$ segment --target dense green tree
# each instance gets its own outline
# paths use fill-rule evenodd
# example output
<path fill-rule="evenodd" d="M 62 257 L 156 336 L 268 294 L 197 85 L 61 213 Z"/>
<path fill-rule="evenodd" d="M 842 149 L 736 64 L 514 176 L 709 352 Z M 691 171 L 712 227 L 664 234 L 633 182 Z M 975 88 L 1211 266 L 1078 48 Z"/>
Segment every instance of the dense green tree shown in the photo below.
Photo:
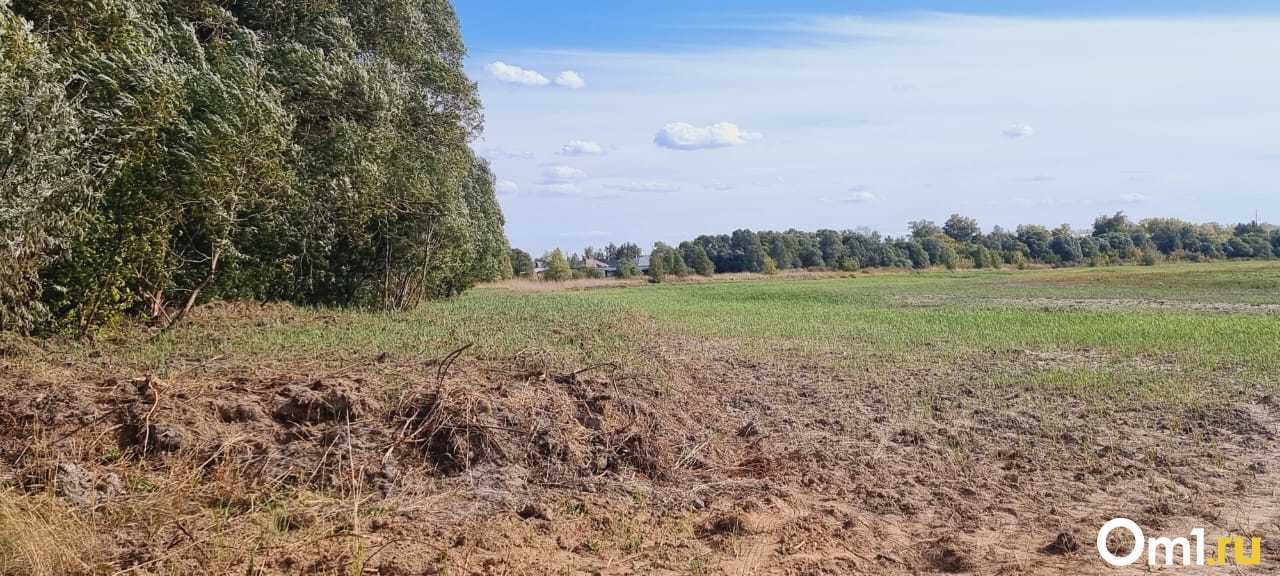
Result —
<path fill-rule="evenodd" d="M 1182 250 L 1187 246 L 1195 243 L 1195 230 L 1189 223 L 1177 219 L 1159 218 L 1154 218 L 1142 221 L 1142 226 L 1148 233 L 1152 242 L 1157 250 L 1166 255 Z"/>
<path fill-rule="evenodd" d="M 0 119 L 0 212 L 0 331 L 11 330 L 28 331 L 46 318 L 46 309 L 41 299 L 42 283 L 41 272 L 52 260 L 56 252 L 71 245 L 84 218 L 75 208 L 92 200 L 86 189 L 91 168 L 80 164 L 88 138 L 81 128 L 75 102 L 67 97 L 65 74 L 41 37 L 31 32 L 27 22 L 18 17 L 0 1 Z"/>
<path fill-rule="evenodd" d="M 902 241 L 897 244 L 897 248 L 901 251 L 909 261 L 909 266 L 916 269 L 925 269 L 930 267 L 933 262 L 928 251 L 923 246 L 919 241 L 912 239 Z"/>
<path fill-rule="evenodd" d="M 639 275 L 640 272 L 635 259 L 625 259 L 620 261 L 615 265 L 618 277 L 623 278 L 631 278 Z"/>
<path fill-rule="evenodd" d="M 1083 254 L 1082 249 L 1078 239 L 1072 231 L 1069 225 L 1064 224 L 1053 231 L 1049 246 L 1050 251 L 1057 257 L 1057 262 L 1064 264 L 1073 264 L 1083 260 Z"/>
<path fill-rule="evenodd" d="M 709 277 L 715 274 L 715 268 L 713 263 L 708 256 L 702 246 L 695 243 L 686 241 L 681 243 L 679 247 L 685 262 L 689 265 L 693 272 L 699 275 Z"/>
<path fill-rule="evenodd" d="M 1093 225 L 1093 235 L 1096 237 L 1101 237 L 1113 234 L 1122 234 L 1127 235 L 1134 227 L 1124 212 L 1120 211 L 1110 216 L 1101 216 L 1096 219 Z"/>
<path fill-rule="evenodd" d="M 970 251 L 970 257 L 973 261 L 975 268 L 982 269 L 994 267 L 993 259 L 990 250 L 982 245 L 974 245 Z"/>
<path fill-rule="evenodd" d="M 668 267 L 669 260 L 666 251 L 670 249 L 659 242 L 650 254 L 649 267 L 646 273 L 652 282 L 659 283 L 665 280 L 666 276 L 671 272 Z"/>
<path fill-rule="evenodd" d="M 562 251 L 558 247 L 544 257 L 546 269 L 543 273 L 544 280 L 556 282 L 566 281 L 573 277 L 573 271 L 567 259 Z"/>
<path fill-rule="evenodd" d="M 618 268 L 621 273 L 624 268 L 632 272 L 635 268 L 635 261 L 642 253 L 638 245 L 631 243 L 624 243 L 620 246 L 611 244 L 605 248 L 603 256 L 603 261 Z"/>
<path fill-rule="evenodd" d="M 1032 259 L 1039 260 L 1044 260 L 1052 254 L 1050 247 L 1052 236 L 1048 229 L 1043 226 L 1035 225 L 1024 225 L 1018 227 L 1016 233 L 1017 239 L 1027 248 L 1027 256 Z"/>
<path fill-rule="evenodd" d="M 87 329 L 130 310 L 171 322 L 200 299 L 247 297 L 400 308 L 425 298 L 455 294 L 476 282 L 503 276 L 510 267 L 491 175 L 466 144 L 480 131 L 480 108 L 474 84 L 463 73 L 464 51 L 453 10 L 446 0 L 383 0 L 326 2 L 181 0 L 20 0 L 0 6 L 0 112 L 19 121 L 1 129 L 0 165 L 42 175 L 39 180 L 5 181 L 3 218 L 22 215 L 21 250 L 0 267 L 4 327 L 48 312 L 59 323 Z M 5 241 L 16 236 L 15 227 L 1 221 Z"/>
<path fill-rule="evenodd" d="M 732 255 L 732 266 L 725 271 L 738 272 L 744 271 L 751 272 L 759 272 L 763 270 L 765 257 L 768 256 L 755 233 L 746 229 L 741 229 L 733 232 L 730 239 L 729 244 Z M 717 270 L 721 268 L 720 264 L 716 263 Z"/>
<path fill-rule="evenodd" d="M 848 257 L 847 249 L 840 234 L 833 230 L 819 230 L 817 233 L 818 242 L 822 257 L 823 262 L 826 267 L 838 269 L 843 266 Z"/>
<path fill-rule="evenodd" d="M 972 218 L 962 216 L 959 214 L 953 214 L 948 218 L 943 227 L 943 233 L 957 242 L 962 243 L 967 243 L 976 240 L 981 234 L 981 230 L 976 220 Z"/>
<path fill-rule="evenodd" d="M 762 232 L 758 234 L 761 244 L 765 247 L 766 251 L 779 267 L 783 269 L 804 267 L 800 254 L 802 249 L 799 243 L 804 240 L 804 233 L 790 230 L 786 232 Z"/>
<path fill-rule="evenodd" d="M 941 234 L 943 230 L 932 221 L 926 220 L 910 221 L 908 225 L 912 238 L 918 240 L 922 240 L 926 238 L 931 238 Z"/>
<path fill-rule="evenodd" d="M 1241 240 L 1248 245 L 1253 258 L 1260 259 L 1272 259 L 1274 255 L 1271 242 L 1269 236 L 1263 233 L 1252 233 L 1242 236 Z"/>
<path fill-rule="evenodd" d="M 684 259 L 681 251 L 661 243 L 664 249 L 667 268 L 672 274 L 682 278 L 688 276 L 690 272 L 689 267 Z"/>

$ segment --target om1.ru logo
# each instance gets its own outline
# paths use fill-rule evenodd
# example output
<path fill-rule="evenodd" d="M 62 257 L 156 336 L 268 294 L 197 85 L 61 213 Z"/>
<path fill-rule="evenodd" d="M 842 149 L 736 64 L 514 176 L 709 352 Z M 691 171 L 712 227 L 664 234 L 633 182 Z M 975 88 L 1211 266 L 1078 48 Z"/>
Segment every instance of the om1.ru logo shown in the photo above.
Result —
<path fill-rule="evenodd" d="M 1124 518 L 1115 518 L 1103 525 L 1097 535 L 1097 549 L 1102 559 L 1110 565 L 1119 567 L 1132 565 L 1141 559 L 1145 549 L 1147 565 L 1155 567 L 1160 565 L 1171 566 L 1177 564 L 1201 566 L 1225 566 L 1232 563 L 1241 566 L 1256 566 L 1262 562 L 1261 538 L 1252 537 L 1246 549 L 1244 537 L 1238 536 L 1217 537 L 1216 556 L 1206 558 L 1205 531 L 1202 527 L 1190 530 L 1190 536 L 1194 538 L 1194 545 L 1186 538 L 1145 538 L 1142 530 L 1134 521 Z M 1123 556 L 1115 555 L 1108 547 L 1109 536 L 1118 529 L 1127 530 L 1134 539 L 1133 549 Z"/>

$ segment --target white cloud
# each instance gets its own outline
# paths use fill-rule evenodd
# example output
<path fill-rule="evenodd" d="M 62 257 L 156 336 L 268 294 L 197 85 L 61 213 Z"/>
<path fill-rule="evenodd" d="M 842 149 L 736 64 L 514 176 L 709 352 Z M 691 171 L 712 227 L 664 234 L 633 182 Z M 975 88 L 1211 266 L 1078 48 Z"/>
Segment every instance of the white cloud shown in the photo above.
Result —
<path fill-rule="evenodd" d="M 586 86 L 586 81 L 576 72 L 571 70 L 567 70 L 562 72 L 555 78 L 555 84 L 559 86 L 566 87 L 572 89 L 580 89 Z"/>
<path fill-rule="evenodd" d="M 606 188 L 627 192 L 644 193 L 667 193 L 679 191 L 680 187 L 676 184 L 659 181 L 631 181 L 627 182 L 605 184 Z"/>
<path fill-rule="evenodd" d="M 1131 203 L 1129 204 L 1141 203 L 1149 200 L 1149 196 L 1139 193 L 1128 193 L 1120 195 L 1119 200 L 1124 203 Z"/>
<path fill-rule="evenodd" d="M 879 197 L 864 186 L 855 186 L 850 188 L 847 195 L 835 197 L 820 197 L 819 200 L 826 203 L 835 204 L 864 204 L 877 201 Z"/>
<path fill-rule="evenodd" d="M 494 146 L 481 151 L 481 155 L 491 159 L 514 159 L 533 160 L 535 156 L 532 152 L 508 150 L 502 147 Z"/>
<path fill-rule="evenodd" d="M 601 156 L 605 154 L 604 148 L 599 144 L 592 141 L 576 140 L 572 140 L 561 147 L 560 154 L 564 156 Z"/>
<path fill-rule="evenodd" d="M 581 190 L 576 184 L 570 183 L 549 183 L 540 185 L 535 189 L 540 195 L 557 197 L 570 196 L 574 196 L 580 194 Z"/>
<path fill-rule="evenodd" d="M 544 184 L 569 183 L 582 180 L 587 178 L 587 174 L 581 170 L 570 166 L 562 165 L 551 165 L 544 168 L 542 174 Z"/>
<path fill-rule="evenodd" d="M 518 184 L 510 180 L 501 180 L 496 183 L 495 188 L 496 193 L 501 196 L 505 196 L 514 195 L 519 193 L 519 188 Z"/>
<path fill-rule="evenodd" d="M 719 180 L 714 180 L 704 185 L 706 189 L 718 191 L 728 191 L 733 189 L 735 187 L 733 185 Z"/>
<path fill-rule="evenodd" d="M 1030 137 L 1035 134 L 1035 129 L 1031 126 L 1027 124 L 1015 123 L 1004 128 L 1002 132 L 1004 136 L 1013 139 L 1021 139 Z"/>
<path fill-rule="evenodd" d="M 745 131 L 733 123 L 721 122 L 705 127 L 698 127 L 684 122 L 668 123 L 654 136 L 654 143 L 659 147 L 687 151 L 729 147 L 744 144 L 751 141 L 762 139 L 763 135 L 756 132 Z"/>
<path fill-rule="evenodd" d="M 538 72 L 507 64 L 501 61 L 496 61 L 486 66 L 486 70 L 496 79 L 503 82 L 528 86 L 547 86 L 550 82 L 547 78 Z"/>

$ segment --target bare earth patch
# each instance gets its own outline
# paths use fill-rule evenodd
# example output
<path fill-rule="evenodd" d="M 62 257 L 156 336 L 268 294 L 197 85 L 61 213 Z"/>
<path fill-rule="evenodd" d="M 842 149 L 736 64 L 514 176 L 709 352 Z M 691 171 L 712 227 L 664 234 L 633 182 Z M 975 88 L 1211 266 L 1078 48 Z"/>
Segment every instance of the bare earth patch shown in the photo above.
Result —
<path fill-rule="evenodd" d="M 653 337 L 645 351 L 659 369 L 646 376 L 604 364 L 557 370 L 532 351 L 507 358 L 475 358 L 466 349 L 440 350 L 431 363 L 381 355 L 343 366 L 260 367 L 228 361 L 197 364 L 164 380 L 144 373 L 122 373 L 107 360 L 66 366 L 57 353 L 24 348 L 0 365 L 0 574 L 297 574 L 1108 574 L 1091 545 L 1103 521 L 1120 514 L 1173 534 L 1189 525 L 1269 535 L 1277 531 L 1277 404 L 1265 398 L 1221 412 L 1189 413 L 1167 420 L 1152 412 L 1102 411 L 1093 405 L 1029 389 L 999 390 L 968 387 L 965 372 L 900 367 L 852 378 L 812 369 L 786 369 L 738 357 L 732 350 L 672 337 Z M 1087 357 L 1033 358 L 1028 362 L 1103 362 Z"/>

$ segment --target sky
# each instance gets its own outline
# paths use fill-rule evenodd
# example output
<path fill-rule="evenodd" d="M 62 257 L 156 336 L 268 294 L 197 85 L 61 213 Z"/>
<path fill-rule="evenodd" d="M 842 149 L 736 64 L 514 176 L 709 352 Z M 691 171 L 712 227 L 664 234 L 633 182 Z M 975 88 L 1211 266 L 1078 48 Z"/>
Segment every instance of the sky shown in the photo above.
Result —
<path fill-rule="evenodd" d="M 1200 221 L 1280 220 L 1280 6 L 1273 2 L 1064 2 L 665 0 L 564 1 L 456 0 L 456 7 L 469 53 L 466 69 L 479 86 L 486 117 L 484 134 L 472 146 L 493 165 L 511 244 L 538 255 L 557 246 L 571 251 L 630 241 L 645 247 L 739 229 L 869 229 L 901 235 L 911 219 L 945 220 L 953 212 L 975 217 L 986 228 L 1031 223 L 1085 228 L 1100 214 L 1124 211 L 1134 218 L 1168 216 Z"/>

